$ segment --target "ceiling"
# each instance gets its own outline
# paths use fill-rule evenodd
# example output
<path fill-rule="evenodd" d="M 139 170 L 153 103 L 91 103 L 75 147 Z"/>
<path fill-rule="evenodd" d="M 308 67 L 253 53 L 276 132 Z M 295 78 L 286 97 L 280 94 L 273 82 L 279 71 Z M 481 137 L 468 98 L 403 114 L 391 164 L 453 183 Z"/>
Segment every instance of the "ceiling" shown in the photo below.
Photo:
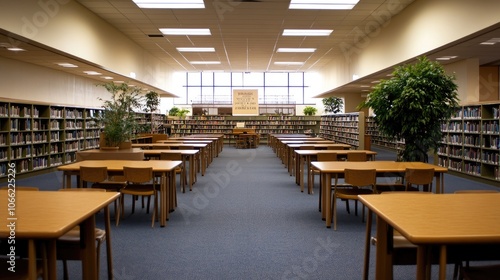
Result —
<path fill-rule="evenodd" d="M 176 10 L 140 9 L 130 0 L 75 0 L 105 20 L 160 60 L 164 62 L 168 68 L 178 71 L 198 71 L 257 72 L 269 71 L 294 72 L 319 71 L 341 52 L 340 43 L 354 41 L 356 27 L 374 23 L 373 14 L 383 10 L 394 0 L 362 0 L 351 10 L 288 10 L 289 0 L 205 0 L 205 9 L 187 10 Z M 124 77 L 130 82 L 130 77 L 121 76 L 111 70 L 37 43 L 0 30 L 0 47 L 3 42 L 9 42 L 9 37 L 23 41 L 28 48 L 27 52 L 10 52 L 0 48 L 0 55 L 87 77 L 93 77 L 82 74 L 82 70 L 95 70 L 119 80 Z M 445 55 L 457 56 L 456 60 L 442 61 L 443 64 L 467 58 L 479 58 L 479 65 L 498 65 L 500 60 L 499 45 L 483 47 L 478 43 L 494 38 L 500 38 L 500 24 L 472 35 L 459 41 L 426 54 L 431 59 Z M 392 68 L 365 77 L 317 96 L 322 97 L 348 93 L 360 93 L 361 85 L 373 86 L 372 82 L 385 78 L 392 72 Z M 159 28 L 210 28 L 212 36 L 165 36 L 160 33 Z M 327 37 L 289 37 L 281 36 L 284 28 L 303 29 L 334 29 L 333 33 Z M 189 53 L 177 51 L 176 47 L 214 47 L 216 52 L 206 53 Z M 315 53 L 277 53 L 276 49 L 283 48 L 316 48 Z M 71 68 L 62 68 L 53 62 L 60 61 L 62 56 L 80 66 L 78 70 Z M 157 91 L 164 97 L 176 97 L 175 95 L 134 80 L 138 86 Z M 193 65 L 189 61 L 220 61 L 220 65 Z M 302 65 L 275 65 L 274 62 L 302 62 Z M 415 0 L 400 0 L 399 3 L 405 7 Z"/>

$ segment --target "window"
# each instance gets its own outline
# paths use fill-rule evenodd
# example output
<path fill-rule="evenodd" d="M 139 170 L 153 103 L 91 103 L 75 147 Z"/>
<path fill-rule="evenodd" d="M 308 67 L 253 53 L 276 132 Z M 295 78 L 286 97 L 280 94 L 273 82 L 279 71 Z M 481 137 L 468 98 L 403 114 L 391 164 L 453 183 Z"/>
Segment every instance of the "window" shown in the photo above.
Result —
<path fill-rule="evenodd" d="M 187 104 L 232 104 L 232 93 L 233 89 L 257 89 L 259 93 L 259 104 L 314 104 L 310 87 L 308 83 L 314 83 L 313 77 L 305 73 L 288 73 L 282 72 L 278 73 L 274 72 L 270 73 L 264 72 L 234 72 L 230 73 L 208 72 L 198 72 L 196 73 L 186 73 L 186 77 L 185 82 L 182 86 L 186 89 L 186 98 L 178 98 L 174 100 L 174 104 L 178 105 Z"/>

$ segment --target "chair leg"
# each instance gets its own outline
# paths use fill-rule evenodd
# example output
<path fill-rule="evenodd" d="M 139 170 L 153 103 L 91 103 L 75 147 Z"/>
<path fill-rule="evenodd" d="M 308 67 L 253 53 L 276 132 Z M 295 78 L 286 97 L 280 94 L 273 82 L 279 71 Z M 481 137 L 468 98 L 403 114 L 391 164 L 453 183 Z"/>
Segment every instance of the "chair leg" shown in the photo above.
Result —
<path fill-rule="evenodd" d="M 69 280 L 68 270 L 67 266 L 67 262 L 66 260 L 62 260 L 63 264 L 63 279 L 65 280 Z"/>

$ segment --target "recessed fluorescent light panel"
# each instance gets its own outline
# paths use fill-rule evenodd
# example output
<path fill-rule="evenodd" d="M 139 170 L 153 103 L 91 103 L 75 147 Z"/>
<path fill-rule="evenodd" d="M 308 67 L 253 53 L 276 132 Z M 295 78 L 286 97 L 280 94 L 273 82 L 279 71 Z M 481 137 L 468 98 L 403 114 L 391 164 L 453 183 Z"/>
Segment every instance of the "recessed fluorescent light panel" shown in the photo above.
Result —
<path fill-rule="evenodd" d="M 27 50 L 21 48 L 15 47 L 8 47 L 7 50 L 16 52 L 25 51 Z"/>
<path fill-rule="evenodd" d="M 205 8 L 203 0 L 147 0 L 132 0 L 139 8 L 150 9 L 201 9 Z"/>
<path fill-rule="evenodd" d="M 310 9 L 317 10 L 349 10 L 353 8 L 360 0 L 291 0 L 289 7 L 289 9 L 303 9 L 312 10 Z"/>
<path fill-rule="evenodd" d="M 215 49 L 212 47 L 180 47 L 176 48 L 179 52 L 215 52 Z"/>
<path fill-rule="evenodd" d="M 159 28 L 160 32 L 165 35 L 211 35 L 210 29 L 206 28 Z"/>
<path fill-rule="evenodd" d="M 278 48 L 277 52 L 290 53 L 310 53 L 315 52 L 316 48 Z"/>
<path fill-rule="evenodd" d="M 212 65 L 221 64 L 221 62 L 219 61 L 190 61 L 190 64 L 199 64 Z"/>
<path fill-rule="evenodd" d="M 274 62 L 275 65 L 302 65 L 305 63 L 303 62 Z"/>
<path fill-rule="evenodd" d="M 282 36 L 329 36 L 333 31 L 334 30 L 328 29 L 284 29 Z"/>
<path fill-rule="evenodd" d="M 486 41 L 479 43 L 482 45 L 495 45 L 496 43 L 500 43 L 500 38 L 493 38 L 491 39 L 490 39 Z"/>
<path fill-rule="evenodd" d="M 82 71 L 88 75 L 103 75 L 101 73 L 94 71 Z"/>
<path fill-rule="evenodd" d="M 107 80 L 111 80 L 114 78 L 109 76 L 108 76 L 103 76 L 102 78 Z"/>
<path fill-rule="evenodd" d="M 445 61 L 450 60 L 455 58 L 458 56 L 442 56 L 444 57 L 439 57 L 435 59 L 437 60 Z"/>
<path fill-rule="evenodd" d="M 76 68 L 79 66 L 69 63 L 58 63 L 56 64 L 62 67 L 69 68 Z"/>

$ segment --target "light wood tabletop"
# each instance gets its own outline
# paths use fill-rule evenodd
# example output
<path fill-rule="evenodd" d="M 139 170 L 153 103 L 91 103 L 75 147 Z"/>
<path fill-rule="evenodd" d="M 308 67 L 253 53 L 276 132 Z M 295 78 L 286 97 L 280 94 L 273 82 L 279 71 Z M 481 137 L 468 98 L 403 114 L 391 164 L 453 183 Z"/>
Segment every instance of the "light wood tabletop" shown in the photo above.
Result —
<path fill-rule="evenodd" d="M 320 176 L 322 176 L 322 190 L 321 194 L 322 198 L 322 217 L 326 222 L 328 229 L 331 225 L 331 211 L 327 210 L 331 208 L 331 186 L 330 184 L 332 177 L 337 178 L 343 176 L 345 169 L 376 169 L 377 176 L 384 176 L 387 174 L 401 173 L 405 172 L 406 168 L 434 168 L 435 170 L 436 185 L 435 192 L 438 193 L 442 193 L 444 189 L 444 176 L 441 175 L 449 170 L 446 168 L 431 164 L 420 162 L 406 162 L 384 161 L 349 162 L 343 161 L 320 162 L 314 161 L 310 163 L 314 168 L 320 171 Z"/>
<path fill-rule="evenodd" d="M 376 152 L 369 150 L 347 150 L 295 150 L 296 156 L 295 164 L 298 171 L 295 173 L 296 179 L 296 183 L 300 185 L 301 191 L 302 193 L 304 190 L 304 177 L 306 177 L 308 183 L 307 185 L 309 194 L 313 194 L 312 175 L 311 168 L 307 168 L 304 172 L 304 168 L 309 166 L 311 162 L 318 154 L 323 153 L 333 153 L 337 155 L 338 160 L 342 160 L 350 153 L 365 152 L 370 160 L 375 160 Z M 305 173 L 308 176 L 304 176 Z"/>
<path fill-rule="evenodd" d="M 392 239 L 392 227 L 399 232 L 411 242 L 418 245 L 417 254 L 417 279 L 425 279 L 426 255 L 430 245 L 440 246 L 440 279 L 446 279 L 446 275 L 447 245 L 460 244 L 500 244 L 500 193 L 451 194 L 428 195 L 403 193 L 401 194 L 375 195 L 361 195 L 359 199 L 369 210 L 376 214 L 377 222 L 376 279 L 387 279 L 391 270 L 392 263 L 388 254 L 387 241 Z"/>
<path fill-rule="evenodd" d="M 119 193 L 109 192 L 85 192 L 29 191 L 16 191 L 15 196 L 15 206 L 12 213 L 8 208 L 7 200 L 8 190 L 0 190 L 0 209 L 0 219 L 6 222 L 15 224 L 14 233 L 16 238 L 22 239 L 35 240 L 46 243 L 48 260 L 48 274 L 50 279 L 56 279 L 56 240 L 61 236 L 79 224 L 84 237 L 82 241 L 85 245 L 82 267 L 83 279 L 97 279 L 95 236 L 95 213 L 104 208 L 107 210 L 108 205 L 119 197 Z M 0 237 L 5 238 L 13 234 L 8 226 L 2 226 L 0 230 Z M 109 229 L 107 226 L 107 238 L 109 233 Z M 107 242 L 111 242 L 110 238 Z"/>
<path fill-rule="evenodd" d="M 168 217 L 168 212 L 175 206 L 175 186 L 173 183 L 175 176 L 175 168 L 180 165 L 183 161 L 162 161 L 156 160 L 144 161 L 122 160 L 89 160 L 85 161 L 77 162 L 67 165 L 59 166 L 58 170 L 63 171 L 63 188 L 71 188 L 71 176 L 75 175 L 79 175 L 80 166 L 87 166 L 91 167 L 102 166 L 106 166 L 110 174 L 118 173 L 122 175 L 124 166 L 133 167 L 150 167 L 153 169 L 153 173 L 160 175 L 162 179 L 160 185 L 161 189 L 160 194 L 160 224 L 163 228 L 166 224 L 166 220 Z"/>
<path fill-rule="evenodd" d="M 143 150 L 145 158 L 153 158 L 158 159 L 162 153 L 180 153 L 183 159 L 184 165 L 188 167 L 189 179 L 189 183 L 188 181 L 190 191 L 192 190 L 192 186 L 196 181 L 196 177 L 197 165 L 195 159 L 196 156 L 199 152 L 199 150 L 158 150 Z M 186 162 L 190 164 L 186 165 Z M 184 193 L 184 187 L 183 190 Z"/>

